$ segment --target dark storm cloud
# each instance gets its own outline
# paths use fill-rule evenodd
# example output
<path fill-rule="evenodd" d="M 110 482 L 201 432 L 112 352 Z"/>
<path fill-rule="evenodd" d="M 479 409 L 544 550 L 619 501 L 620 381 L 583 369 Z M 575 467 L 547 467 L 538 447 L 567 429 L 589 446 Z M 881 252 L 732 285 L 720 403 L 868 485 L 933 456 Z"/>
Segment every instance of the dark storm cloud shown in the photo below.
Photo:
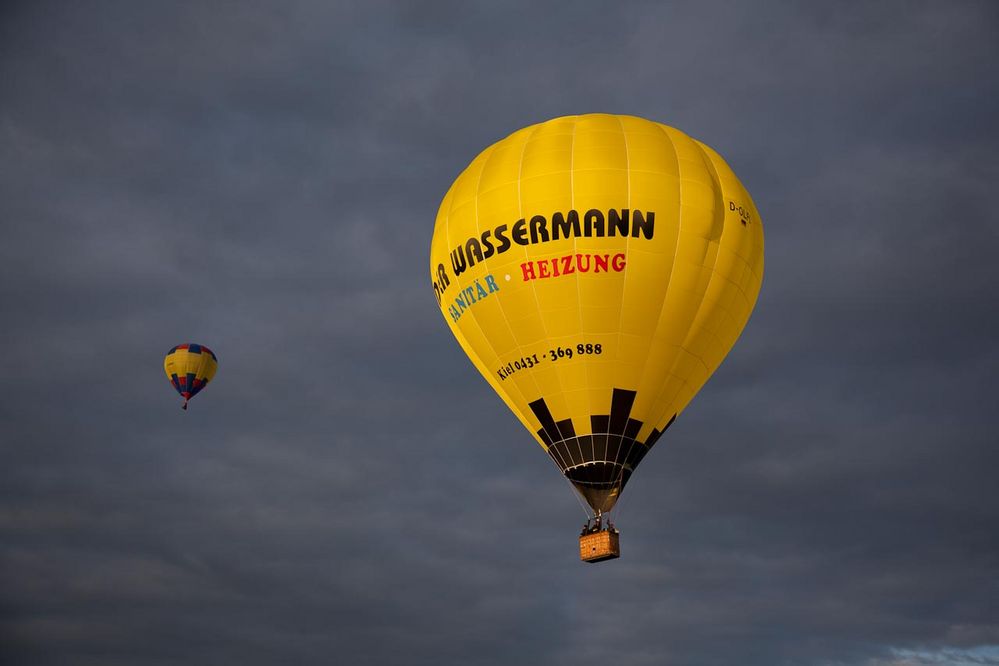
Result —
<path fill-rule="evenodd" d="M 999 16 L 991 3 L 593 3 L 418 3 L 87 3 L 21 3 L 0 12 L 0 291 L 4 324 L 3 470 L 0 474 L 0 639 L 6 662 L 32 664 L 314 663 L 837 664 L 872 666 L 999 663 L 997 502 L 994 424 L 999 236 L 993 189 L 999 174 Z M 446 187 L 481 148 L 522 126 L 564 113 L 628 112 L 674 125 L 720 150 L 752 193 L 767 226 L 767 268 L 758 308 L 730 357 L 638 472 L 620 506 L 625 558 L 592 568 L 574 561 L 576 512 L 570 490 L 461 355 L 435 310 L 425 266 L 434 216 Z M 211 345 L 221 360 L 217 381 L 182 415 L 160 371 L 161 353 L 187 339 Z"/>

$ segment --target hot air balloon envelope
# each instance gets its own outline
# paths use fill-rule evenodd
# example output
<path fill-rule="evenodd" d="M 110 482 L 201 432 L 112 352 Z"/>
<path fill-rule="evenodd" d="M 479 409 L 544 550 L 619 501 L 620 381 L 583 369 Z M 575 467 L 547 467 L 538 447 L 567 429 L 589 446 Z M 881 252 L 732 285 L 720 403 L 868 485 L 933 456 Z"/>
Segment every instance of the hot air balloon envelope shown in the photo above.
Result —
<path fill-rule="evenodd" d="M 214 353 L 203 345 L 189 343 L 175 346 L 167 354 L 164 360 L 164 368 L 167 376 L 173 386 L 184 399 L 182 408 L 186 410 L 188 402 L 192 397 L 202 390 L 215 375 L 217 368 L 217 359 Z"/>
<path fill-rule="evenodd" d="M 596 114 L 558 118 L 522 129 L 482 151 L 456 179 L 441 203 L 431 244 L 430 275 L 442 315 L 467 356 L 597 514 L 610 510 L 638 465 L 722 361 L 746 324 L 757 298 L 763 275 L 763 230 L 754 202 L 723 159 L 709 147 L 670 127 L 632 116 Z"/>

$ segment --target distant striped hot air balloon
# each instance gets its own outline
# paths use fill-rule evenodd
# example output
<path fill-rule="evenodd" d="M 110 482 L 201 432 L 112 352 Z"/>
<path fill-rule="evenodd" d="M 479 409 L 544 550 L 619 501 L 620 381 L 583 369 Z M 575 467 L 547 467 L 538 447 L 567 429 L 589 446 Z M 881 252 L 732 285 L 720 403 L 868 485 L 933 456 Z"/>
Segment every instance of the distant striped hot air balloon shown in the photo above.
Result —
<path fill-rule="evenodd" d="M 184 399 L 182 409 L 186 410 L 188 402 L 192 397 L 202 390 L 215 375 L 217 368 L 217 357 L 210 349 L 202 345 L 190 343 L 175 346 L 167 354 L 164 360 L 164 369 L 171 383 L 177 391 Z"/>

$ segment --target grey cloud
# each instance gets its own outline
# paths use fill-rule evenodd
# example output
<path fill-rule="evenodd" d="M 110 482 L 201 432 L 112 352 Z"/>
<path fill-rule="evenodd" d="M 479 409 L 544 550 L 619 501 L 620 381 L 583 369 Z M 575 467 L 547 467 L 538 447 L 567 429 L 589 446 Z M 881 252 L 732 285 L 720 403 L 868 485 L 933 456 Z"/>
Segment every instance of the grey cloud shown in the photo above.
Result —
<path fill-rule="evenodd" d="M 999 169 L 997 9 L 990 3 L 615 3 L 228 3 L 15 3 L 0 13 L 0 284 L 4 465 L 0 474 L 0 647 L 6 664 L 469 663 L 908 666 L 925 663 L 996 663 L 997 500 L 994 426 L 999 229 L 992 191 Z M 478 151 L 520 127 L 557 115 L 591 111 L 631 113 L 671 124 L 716 148 L 740 175 L 762 212 L 767 235 L 767 272 L 757 309 L 731 355 L 636 473 L 618 509 L 625 556 L 612 563 L 584 567 L 573 552 L 581 514 L 569 488 L 460 352 L 436 311 L 426 267 L 433 220 L 444 190 Z M 210 345 L 221 358 L 217 380 L 183 414 L 159 367 L 166 349 L 188 339 Z"/>

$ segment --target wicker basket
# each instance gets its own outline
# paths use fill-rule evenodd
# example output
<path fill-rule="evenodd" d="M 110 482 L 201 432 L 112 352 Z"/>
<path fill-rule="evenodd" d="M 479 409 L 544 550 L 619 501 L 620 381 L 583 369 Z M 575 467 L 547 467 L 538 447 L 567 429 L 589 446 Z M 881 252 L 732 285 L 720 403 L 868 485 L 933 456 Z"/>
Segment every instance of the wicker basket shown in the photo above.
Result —
<path fill-rule="evenodd" d="M 597 562 L 620 557 L 619 534 L 616 530 L 605 529 L 584 534 L 579 537 L 580 557 L 583 562 Z"/>

